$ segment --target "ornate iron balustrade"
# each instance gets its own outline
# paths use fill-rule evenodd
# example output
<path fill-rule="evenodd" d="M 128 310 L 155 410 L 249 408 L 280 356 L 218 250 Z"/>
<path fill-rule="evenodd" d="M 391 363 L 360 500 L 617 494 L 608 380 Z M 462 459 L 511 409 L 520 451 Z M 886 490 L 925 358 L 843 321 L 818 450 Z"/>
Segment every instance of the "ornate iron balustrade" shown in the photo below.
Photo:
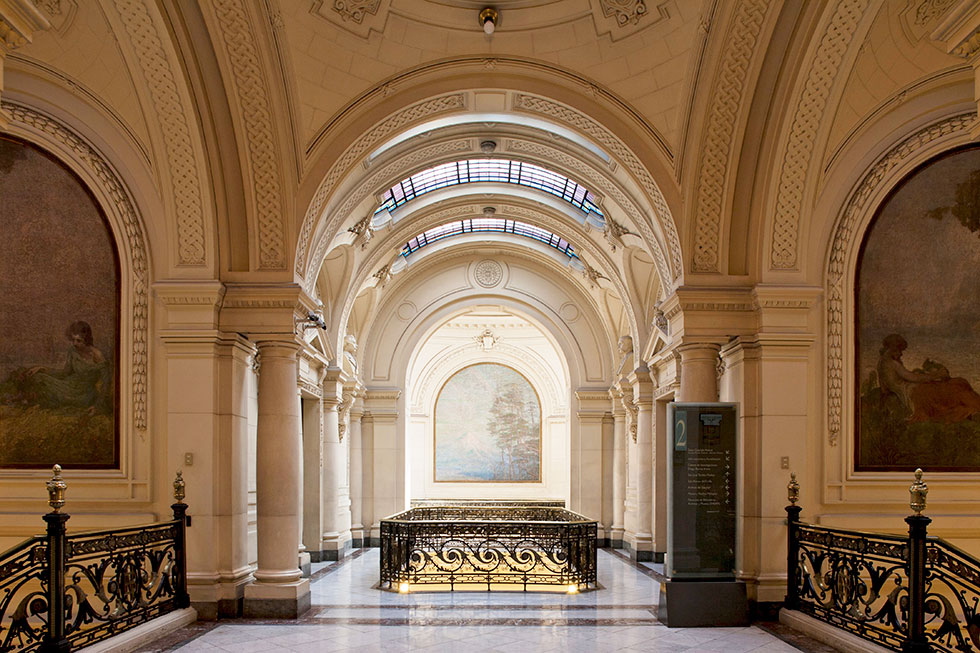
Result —
<path fill-rule="evenodd" d="M 596 585 L 597 523 L 567 510 L 540 506 L 427 506 L 417 507 L 383 520 L 381 524 L 381 549 L 380 580 L 383 587 L 404 591 L 404 585 L 447 585 L 453 591 L 459 586 L 476 585 L 490 590 L 495 585 L 518 585 L 524 590 L 536 586 L 562 586 L 573 592 L 592 588 Z"/>
<path fill-rule="evenodd" d="M 67 651 L 101 641 L 154 618 L 189 605 L 186 583 L 186 506 L 183 502 L 184 482 L 179 471 L 174 485 L 176 502 L 172 506 L 174 520 L 145 526 L 66 535 L 65 523 L 70 516 L 59 511 L 64 504 L 65 485 L 57 465 L 53 479 L 48 484 L 52 512 L 43 516 L 48 525 L 47 534 L 28 540 L 0 556 L 0 651 Z"/>
<path fill-rule="evenodd" d="M 786 607 L 797 610 L 889 649 L 897 651 L 980 651 L 980 561 L 941 539 L 926 535 L 931 518 L 921 515 L 928 489 L 921 481 L 922 471 L 916 470 L 916 481 L 910 489 L 913 514 L 904 519 L 909 528 L 909 536 L 881 535 L 812 525 L 799 521 L 801 509 L 796 503 L 799 488 L 793 475 L 790 485 L 788 513 L 788 571 Z"/>

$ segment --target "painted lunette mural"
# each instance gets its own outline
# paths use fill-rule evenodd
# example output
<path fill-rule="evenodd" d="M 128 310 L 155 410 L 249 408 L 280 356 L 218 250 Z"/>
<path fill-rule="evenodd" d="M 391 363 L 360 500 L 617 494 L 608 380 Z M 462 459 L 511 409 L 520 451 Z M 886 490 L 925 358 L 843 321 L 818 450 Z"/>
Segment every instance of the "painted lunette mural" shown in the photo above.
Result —
<path fill-rule="evenodd" d="M 82 182 L 62 164 L 36 147 L 4 136 L 0 140 L 0 346 L 0 468 L 48 468 L 55 463 L 74 468 L 114 468 L 119 466 L 118 401 L 118 351 L 120 300 L 118 258 L 105 216 Z"/>
<path fill-rule="evenodd" d="M 980 147 L 948 153 L 913 172 L 881 206 L 865 236 L 859 260 L 856 290 L 856 384 L 855 467 L 857 471 L 910 471 L 917 467 L 933 471 L 980 472 L 980 243 Z"/>
<path fill-rule="evenodd" d="M 541 482 L 541 405 L 536 392 L 526 378 L 507 366 L 491 363 L 480 363 L 461 369 L 447 380 L 436 399 L 434 425 L 434 482 Z"/>

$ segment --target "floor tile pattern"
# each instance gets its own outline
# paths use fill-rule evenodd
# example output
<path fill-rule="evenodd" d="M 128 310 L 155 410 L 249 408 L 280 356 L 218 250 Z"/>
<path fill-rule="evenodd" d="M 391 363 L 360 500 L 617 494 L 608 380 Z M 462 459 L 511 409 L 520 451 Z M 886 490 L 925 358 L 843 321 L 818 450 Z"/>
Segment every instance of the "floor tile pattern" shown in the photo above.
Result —
<path fill-rule="evenodd" d="M 378 590 L 379 549 L 362 549 L 343 561 L 315 565 L 311 579 L 312 609 L 299 620 L 240 620 L 210 624 L 198 623 L 142 651 L 206 651 L 244 653 L 279 651 L 327 652 L 336 651 L 412 651 L 469 653 L 501 651 L 506 653 L 628 651 L 722 651 L 730 653 L 809 650 L 805 644 L 799 648 L 758 627 L 668 629 L 655 618 L 659 587 L 657 571 L 637 566 L 624 557 L 608 550 L 599 550 L 598 573 L 601 589 L 577 594 L 506 592 L 415 592 L 401 594 Z"/>

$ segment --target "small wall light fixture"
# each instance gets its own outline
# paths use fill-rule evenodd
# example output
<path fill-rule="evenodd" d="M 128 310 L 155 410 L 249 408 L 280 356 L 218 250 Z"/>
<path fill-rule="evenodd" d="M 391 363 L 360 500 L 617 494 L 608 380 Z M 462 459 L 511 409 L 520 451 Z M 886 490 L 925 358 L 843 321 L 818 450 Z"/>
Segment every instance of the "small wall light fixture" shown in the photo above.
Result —
<path fill-rule="evenodd" d="M 493 34 L 495 29 L 496 24 L 499 15 L 497 10 L 491 7 L 486 7 L 479 12 L 479 20 L 485 33 L 489 36 Z"/>

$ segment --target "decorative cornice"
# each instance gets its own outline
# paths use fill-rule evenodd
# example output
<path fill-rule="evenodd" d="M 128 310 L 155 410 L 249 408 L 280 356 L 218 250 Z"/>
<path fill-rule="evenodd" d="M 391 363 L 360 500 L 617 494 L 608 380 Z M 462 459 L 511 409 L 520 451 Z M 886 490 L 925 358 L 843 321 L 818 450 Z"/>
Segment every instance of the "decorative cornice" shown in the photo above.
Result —
<path fill-rule="evenodd" d="M 776 195 L 775 212 L 772 223 L 770 270 L 795 270 L 798 265 L 799 220 L 804 211 L 803 201 L 816 143 L 816 139 L 834 83 L 848 48 L 852 43 L 856 29 L 871 0 L 842 0 L 833 5 L 833 15 L 826 25 L 818 46 L 803 68 L 808 74 L 802 83 L 800 95 L 792 115 L 790 131 L 783 150 L 783 158 L 779 166 L 780 173 Z"/>
<path fill-rule="evenodd" d="M 845 323 L 844 318 L 845 298 L 850 291 L 850 283 L 846 289 L 845 284 L 849 277 L 848 262 L 856 260 L 854 249 L 860 246 L 861 238 L 855 231 L 859 223 L 873 207 L 865 206 L 871 195 L 881 196 L 881 185 L 893 171 L 916 157 L 929 144 L 954 134 L 968 134 L 976 116 L 971 112 L 944 119 L 927 126 L 892 148 L 873 165 L 848 199 L 836 223 L 825 275 L 827 303 L 827 387 L 828 439 L 831 446 L 837 445 L 842 428 L 842 414 L 843 404 Z M 849 341 L 854 342 L 851 334 Z"/>
<path fill-rule="evenodd" d="M 149 9 L 143 0 L 114 0 L 118 14 L 124 25 L 144 78 L 160 127 L 169 170 L 170 192 L 174 199 L 177 233 L 177 264 L 184 266 L 202 266 L 206 264 L 205 212 L 202 191 L 203 181 L 207 176 L 198 166 L 189 116 L 193 113 L 178 90 L 184 81 L 174 70 L 178 68 L 169 58 Z"/>
<path fill-rule="evenodd" d="M 719 272 L 719 252 L 721 237 L 722 209 L 729 183 L 730 164 L 736 138 L 736 124 L 740 116 L 749 68 L 755 53 L 764 20 L 769 7 L 769 0 L 743 0 L 737 3 L 729 31 L 708 114 L 704 146 L 700 160 L 696 210 L 694 214 L 696 220 L 693 265 L 694 272 Z"/>
<path fill-rule="evenodd" d="M 253 197 L 258 238 L 258 268 L 266 270 L 280 270 L 286 267 L 284 211 L 282 192 L 279 146 L 273 130 L 274 114 L 268 91 L 268 84 L 258 56 L 261 51 L 242 0 L 215 0 L 211 3 L 220 29 L 231 69 L 247 146 L 249 181 L 247 185 Z"/>
<path fill-rule="evenodd" d="M 123 225 L 124 233 L 118 236 L 127 243 L 125 248 L 119 248 L 121 256 L 129 253 L 131 272 L 130 288 L 131 304 L 132 375 L 128 383 L 123 384 L 132 394 L 134 424 L 137 430 L 145 431 L 147 427 L 147 370 L 148 294 L 148 254 L 142 221 L 120 177 L 99 152 L 60 122 L 33 109 L 4 101 L 2 108 L 11 118 L 12 124 L 43 134 L 71 152 L 85 169 L 89 176 L 98 181 L 99 187 L 111 201 L 109 208 Z"/>

